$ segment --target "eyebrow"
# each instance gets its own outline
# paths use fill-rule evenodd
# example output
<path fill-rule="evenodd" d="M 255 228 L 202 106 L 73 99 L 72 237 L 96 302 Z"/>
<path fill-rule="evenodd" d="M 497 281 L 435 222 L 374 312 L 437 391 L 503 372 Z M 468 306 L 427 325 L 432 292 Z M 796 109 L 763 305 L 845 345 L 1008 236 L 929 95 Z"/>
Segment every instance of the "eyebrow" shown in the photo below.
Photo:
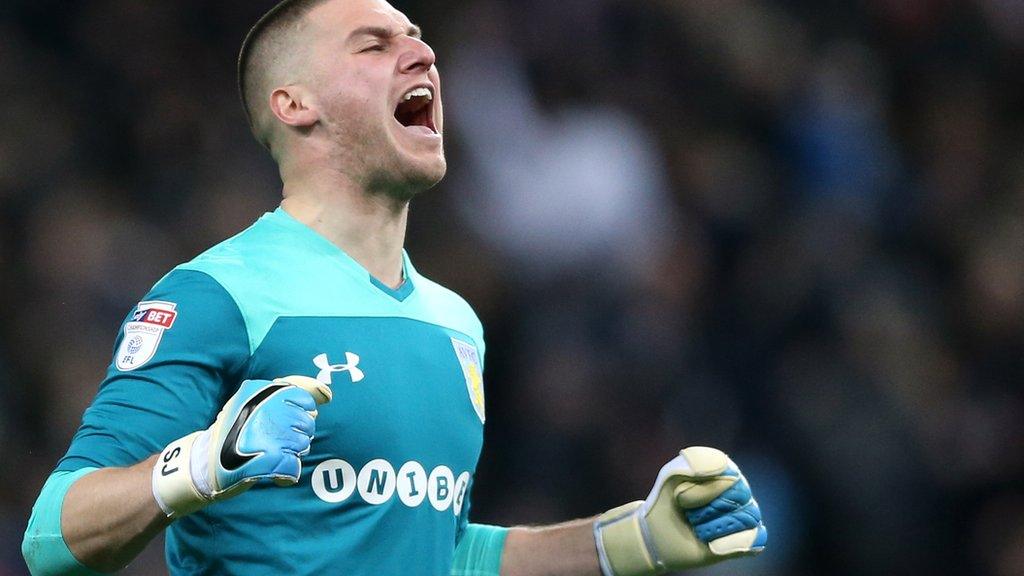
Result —
<path fill-rule="evenodd" d="M 376 26 L 363 26 L 354 30 L 349 36 L 349 40 L 351 40 L 364 35 L 368 35 L 384 39 L 391 38 L 400 34 L 390 27 Z M 418 39 L 422 39 L 422 31 L 420 27 L 412 23 L 405 31 L 405 35 Z"/>

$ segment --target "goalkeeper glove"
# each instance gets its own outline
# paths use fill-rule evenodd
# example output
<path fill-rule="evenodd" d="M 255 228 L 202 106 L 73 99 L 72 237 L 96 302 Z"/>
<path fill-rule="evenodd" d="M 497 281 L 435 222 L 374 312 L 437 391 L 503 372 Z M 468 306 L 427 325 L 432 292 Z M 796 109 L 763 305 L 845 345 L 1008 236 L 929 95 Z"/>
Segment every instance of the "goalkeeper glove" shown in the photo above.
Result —
<path fill-rule="evenodd" d="M 620 506 L 601 515 L 595 522 L 594 530 L 602 572 L 606 576 L 631 576 L 652 575 L 708 565 L 728 558 L 753 555 L 762 551 L 767 540 L 767 532 L 761 520 L 760 510 L 745 479 L 733 462 L 719 450 L 703 447 L 689 447 L 662 468 L 647 499 Z"/>
<path fill-rule="evenodd" d="M 308 454 L 315 429 L 316 406 L 330 401 L 332 393 L 328 385 L 306 376 L 291 376 L 274 380 L 246 380 L 227 402 L 210 428 L 190 434 L 169 444 L 160 454 L 152 473 L 152 489 L 156 501 L 169 518 L 176 518 L 193 512 L 215 501 L 232 497 L 248 489 L 259 479 L 270 478 L 279 486 L 293 485 L 298 482 L 301 471 L 300 457 Z"/>

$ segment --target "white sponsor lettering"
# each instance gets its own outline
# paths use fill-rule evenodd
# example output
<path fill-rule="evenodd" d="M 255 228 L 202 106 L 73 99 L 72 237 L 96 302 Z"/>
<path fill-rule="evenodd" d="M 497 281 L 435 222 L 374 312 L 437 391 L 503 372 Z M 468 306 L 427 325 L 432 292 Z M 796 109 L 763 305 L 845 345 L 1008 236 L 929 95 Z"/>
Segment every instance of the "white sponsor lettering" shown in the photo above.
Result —
<path fill-rule="evenodd" d="M 454 476 L 449 467 L 441 465 L 434 469 L 431 473 L 428 479 L 428 498 L 432 506 L 439 511 L 444 511 L 451 505 L 454 493 Z"/>
<path fill-rule="evenodd" d="M 470 479 L 470 475 L 469 472 L 463 472 L 455 482 L 456 490 L 453 503 L 453 512 L 455 516 L 459 516 L 461 514 L 464 500 Z"/>
<path fill-rule="evenodd" d="M 319 464 L 313 471 L 311 475 L 311 482 L 314 493 L 321 499 L 330 503 L 339 503 L 348 499 L 355 492 L 357 476 L 354 467 L 346 461 L 339 459 L 330 459 Z"/>
<path fill-rule="evenodd" d="M 397 471 L 391 463 L 383 459 L 374 459 L 367 463 L 357 472 L 351 464 L 341 459 L 329 459 L 315 467 L 310 476 L 311 487 L 316 496 L 325 502 L 333 504 L 344 502 L 356 494 L 365 502 L 372 505 L 381 505 L 392 499 L 397 492 L 398 499 L 407 507 L 419 507 L 428 499 L 431 506 L 442 513 L 452 506 L 452 512 L 457 516 L 461 513 L 472 474 L 467 471 L 461 473 L 456 479 L 451 469 L 443 465 L 437 466 L 429 474 L 421 463 L 414 461 L 405 462 Z"/>
<path fill-rule="evenodd" d="M 397 480 L 397 489 L 399 497 L 403 504 L 410 507 L 415 507 L 420 505 L 426 496 L 427 490 L 427 474 L 423 466 L 419 463 L 415 461 L 408 461 L 399 469 Z"/>
<path fill-rule="evenodd" d="M 358 489 L 361 497 L 369 504 L 378 505 L 383 503 L 390 499 L 394 492 L 396 483 L 394 469 L 390 463 L 382 459 L 375 459 L 365 465 L 358 474 Z"/>

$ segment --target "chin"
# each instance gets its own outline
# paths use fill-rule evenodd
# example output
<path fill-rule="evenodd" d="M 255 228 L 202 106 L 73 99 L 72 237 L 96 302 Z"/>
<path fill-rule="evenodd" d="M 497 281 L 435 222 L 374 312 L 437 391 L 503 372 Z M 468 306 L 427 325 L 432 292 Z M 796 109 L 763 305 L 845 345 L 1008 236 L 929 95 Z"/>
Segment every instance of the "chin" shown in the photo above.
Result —
<path fill-rule="evenodd" d="M 405 175 L 404 179 L 410 188 L 414 188 L 413 196 L 419 192 L 431 188 L 440 182 L 446 174 L 447 167 L 446 160 L 442 154 L 428 159 L 417 159 L 417 161 L 410 161 L 403 171 Z"/>
<path fill-rule="evenodd" d="M 372 178 L 370 188 L 375 189 L 397 200 L 407 202 L 420 193 L 432 188 L 441 181 L 446 173 L 447 167 L 445 157 L 441 155 L 428 161 L 423 160 L 406 162 L 404 167 L 396 173 L 392 172 L 386 175 L 382 174 L 377 178 Z"/>
<path fill-rule="evenodd" d="M 446 174 L 447 168 L 446 158 L 442 155 L 433 162 L 422 172 L 423 176 L 422 182 L 425 184 L 426 188 L 431 188 L 440 182 Z"/>

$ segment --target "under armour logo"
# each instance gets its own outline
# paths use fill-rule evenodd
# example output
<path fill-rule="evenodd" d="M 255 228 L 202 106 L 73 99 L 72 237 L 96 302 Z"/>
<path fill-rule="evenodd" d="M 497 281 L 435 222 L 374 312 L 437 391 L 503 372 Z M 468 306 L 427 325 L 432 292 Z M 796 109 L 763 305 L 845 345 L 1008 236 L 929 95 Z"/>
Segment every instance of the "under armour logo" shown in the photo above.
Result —
<path fill-rule="evenodd" d="M 360 382 L 364 377 L 364 373 L 357 367 L 360 360 L 358 355 L 351 352 L 345 352 L 346 363 L 333 365 L 329 361 L 326 353 L 319 354 L 313 360 L 314 365 L 321 370 L 315 379 L 328 385 L 332 384 L 332 373 L 337 372 L 349 372 L 353 383 Z"/>

